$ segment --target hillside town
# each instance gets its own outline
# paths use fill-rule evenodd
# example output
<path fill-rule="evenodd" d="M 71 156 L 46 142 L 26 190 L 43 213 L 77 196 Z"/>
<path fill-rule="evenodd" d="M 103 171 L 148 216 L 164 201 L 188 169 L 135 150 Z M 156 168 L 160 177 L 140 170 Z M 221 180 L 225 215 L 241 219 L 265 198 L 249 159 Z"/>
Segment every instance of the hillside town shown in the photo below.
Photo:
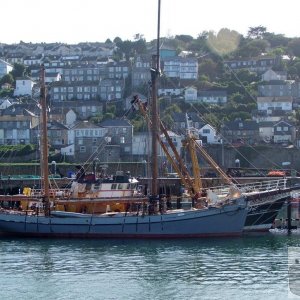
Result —
<path fill-rule="evenodd" d="M 151 61 L 155 49 L 141 38 L 131 43 L 130 51 L 126 50 L 123 42 L 115 40 L 102 43 L 81 43 L 74 46 L 60 43 L 50 44 L 35 44 L 22 42 L 12 45 L 0 44 L 0 145 L 39 145 L 39 87 L 40 65 L 45 65 L 49 113 L 48 122 L 49 141 L 51 149 L 69 161 L 84 161 L 101 153 L 101 161 L 140 161 L 146 158 L 150 152 L 147 126 L 137 126 L 140 117 L 132 105 L 133 96 L 137 95 L 146 104 L 149 100 L 149 89 Z M 161 76 L 158 92 L 163 112 L 169 111 L 169 117 L 164 117 L 174 143 L 180 150 L 182 137 L 187 126 L 186 116 L 187 112 L 189 125 L 193 127 L 204 145 L 216 144 L 235 145 L 276 145 L 282 147 L 300 147 L 298 110 L 300 103 L 300 82 L 296 75 L 283 68 L 284 62 L 293 59 L 274 51 L 267 53 L 258 53 L 254 56 L 236 58 L 228 56 L 222 60 L 222 68 L 229 70 L 234 75 L 247 73 L 248 79 L 237 79 L 244 91 L 235 92 L 229 91 L 229 87 L 219 84 L 206 84 L 210 80 L 203 81 L 205 66 L 217 59 L 213 53 L 206 50 L 189 51 L 180 49 L 167 42 L 160 48 Z M 236 113 L 217 124 L 211 117 L 218 109 Z M 248 40 L 252 42 L 263 41 L 257 37 Z M 243 95 L 248 93 L 250 84 L 252 89 L 250 94 L 245 99 Z M 144 50 L 134 49 L 140 42 Z M 249 78 L 256 78 L 253 83 Z M 247 113 L 241 110 L 246 107 Z"/>

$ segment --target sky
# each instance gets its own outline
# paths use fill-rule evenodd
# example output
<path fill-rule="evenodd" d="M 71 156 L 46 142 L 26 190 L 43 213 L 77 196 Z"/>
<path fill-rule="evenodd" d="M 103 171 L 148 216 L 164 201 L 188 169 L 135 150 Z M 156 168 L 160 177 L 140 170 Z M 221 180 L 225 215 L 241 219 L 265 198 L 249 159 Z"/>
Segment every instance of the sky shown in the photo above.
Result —
<path fill-rule="evenodd" d="M 134 40 L 135 34 L 142 34 L 147 42 L 157 38 L 157 16 L 158 0 L 25 0 L 7 0 L 1 1 L 0 36 L 0 43 L 13 44 L 21 41 L 34 43 L 43 42 L 60 42 L 70 44 L 82 42 L 104 42 L 108 39 L 119 37 L 123 40 Z M 266 27 L 268 32 L 273 32 L 277 34 L 283 34 L 287 37 L 300 37 L 300 20 L 299 16 L 300 6 L 300 0 L 287 0 L 283 2 L 266 0 L 161 0 L 161 17 L 160 36 L 165 37 L 170 37 L 180 34 L 190 35 L 196 38 L 201 32 L 211 30 L 217 33 L 222 27 L 237 31 L 245 36 L 250 27 L 262 26 Z"/>

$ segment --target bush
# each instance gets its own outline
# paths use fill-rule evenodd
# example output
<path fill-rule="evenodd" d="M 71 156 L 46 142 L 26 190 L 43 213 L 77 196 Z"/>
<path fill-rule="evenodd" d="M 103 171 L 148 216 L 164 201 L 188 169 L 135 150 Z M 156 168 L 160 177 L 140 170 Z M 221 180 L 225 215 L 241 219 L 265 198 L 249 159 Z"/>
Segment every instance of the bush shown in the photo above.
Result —
<path fill-rule="evenodd" d="M 0 157 L 5 157 L 22 156 L 27 155 L 35 151 L 36 147 L 37 146 L 30 144 L 26 144 L 28 145 L 4 145 L 0 146 Z"/>

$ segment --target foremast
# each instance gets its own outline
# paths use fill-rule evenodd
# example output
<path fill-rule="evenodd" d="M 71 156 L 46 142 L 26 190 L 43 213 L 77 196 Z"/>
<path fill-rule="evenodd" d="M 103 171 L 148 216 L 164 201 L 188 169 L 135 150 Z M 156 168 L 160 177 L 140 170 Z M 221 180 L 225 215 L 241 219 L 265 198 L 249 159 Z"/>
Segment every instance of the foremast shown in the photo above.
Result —
<path fill-rule="evenodd" d="M 45 74 L 45 68 L 43 64 L 41 65 L 40 84 L 41 84 L 40 91 L 41 118 L 41 163 L 42 191 L 44 192 L 43 197 L 44 206 L 46 215 L 50 214 L 49 191 L 49 181 L 48 158 L 48 146 L 47 123 L 47 110 L 46 97 Z"/>

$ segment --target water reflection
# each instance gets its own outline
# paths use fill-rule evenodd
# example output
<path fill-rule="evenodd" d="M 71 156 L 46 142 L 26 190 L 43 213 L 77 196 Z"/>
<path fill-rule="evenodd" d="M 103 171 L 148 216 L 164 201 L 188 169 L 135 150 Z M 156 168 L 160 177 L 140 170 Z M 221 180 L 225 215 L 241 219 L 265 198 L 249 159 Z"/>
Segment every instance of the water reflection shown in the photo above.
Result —
<path fill-rule="evenodd" d="M 299 239 L 294 236 L 264 235 L 264 236 L 223 239 L 144 240 L 79 240 L 7 239 L 0 240 L 0 278 L 16 279 L 24 277 L 29 284 L 20 288 L 20 292 L 38 291 L 39 298 L 32 294 L 31 299 L 41 299 L 43 294 L 48 299 L 70 299 L 76 297 L 81 299 L 222 299 L 218 296 L 223 295 L 225 299 L 239 295 L 246 299 L 253 299 L 253 294 L 262 295 L 267 299 L 271 290 L 274 297 L 269 299 L 275 299 L 284 295 L 287 291 L 287 246 L 300 246 Z M 13 286 L 6 287 L 6 291 L 13 297 Z M 4 290 L 0 288 L 0 299 L 9 299 L 3 298 Z M 57 296 L 57 289 L 61 291 Z"/>

